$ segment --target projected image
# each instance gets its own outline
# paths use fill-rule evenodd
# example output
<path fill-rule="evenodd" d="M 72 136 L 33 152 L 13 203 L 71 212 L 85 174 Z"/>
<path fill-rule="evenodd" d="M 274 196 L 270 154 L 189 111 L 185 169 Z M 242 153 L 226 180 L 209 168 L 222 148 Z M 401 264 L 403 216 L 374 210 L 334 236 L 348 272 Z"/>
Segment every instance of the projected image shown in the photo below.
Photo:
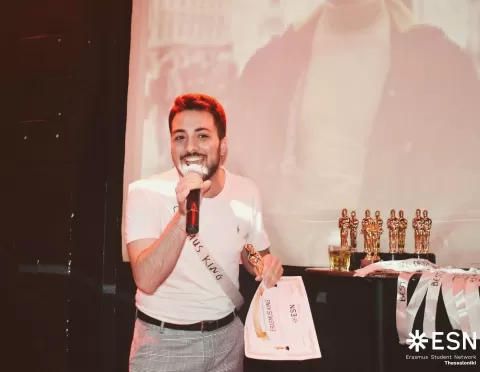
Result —
<path fill-rule="evenodd" d="M 303 0 L 185 1 L 150 0 L 134 2 L 125 167 L 125 187 L 133 181 L 171 168 L 167 114 L 175 96 L 186 92 L 199 91 L 215 96 L 224 104 L 227 114 L 228 155 L 225 165 L 232 172 L 251 177 L 261 189 L 266 226 L 275 253 L 285 264 L 309 266 L 328 264 L 327 245 L 340 239 L 337 225 L 342 208 L 354 210 L 361 219 L 366 208 L 379 209 L 386 219 L 391 208 L 403 209 L 409 222 L 406 252 L 413 252 L 413 233 L 411 222 L 416 208 L 427 209 L 432 219 L 431 248 L 438 261 L 461 265 L 480 264 L 476 246 L 480 238 L 480 149 L 477 145 L 480 131 L 480 0 Z M 388 233 L 381 240 L 381 251 L 388 251 Z"/>
<path fill-rule="evenodd" d="M 410 217 L 416 208 L 427 208 L 440 221 L 467 220 L 478 217 L 480 199 L 478 195 L 480 153 L 475 144 L 480 132 L 480 85 L 472 56 L 439 28 L 433 25 L 416 23 L 412 9 L 399 1 L 356 1 L 330 0 L 319 8 L 300 26 L 292 27 L 260 49 L 250 58 L 242 73 L 234 101 L 236 105 L 230 117 L 232 164 L 240 172 L 262 180 L 263 192 L 267 194 L 266 213 L 270 218 L 269 231 L 289 254 L 288 262 L 308 254 L 300 260 L 311 261 L 326 246 L 332 237 L 339 239 L 336 224 L 341 208 L 356 209 L 360 216 L 365 208 L 379 209 L 386 214 L 391 208 L 404 209 Z M 452 223 L 436 226 L 435 246 L 444 245 L 444 239 L 465 238 L 471 225 L 462 229 Z M 417 2 L 415 7 L 425 20 L 437 18 L 428 15 L 429 2 Z M 461 13 L 461 9 L 449 9 L 447 13 L 438 15 L 439 20 Z M 452 29 L 453 37 L 464 34 L 466 30 Z M 300 247 L 310 246 L 308 253 Z"/>

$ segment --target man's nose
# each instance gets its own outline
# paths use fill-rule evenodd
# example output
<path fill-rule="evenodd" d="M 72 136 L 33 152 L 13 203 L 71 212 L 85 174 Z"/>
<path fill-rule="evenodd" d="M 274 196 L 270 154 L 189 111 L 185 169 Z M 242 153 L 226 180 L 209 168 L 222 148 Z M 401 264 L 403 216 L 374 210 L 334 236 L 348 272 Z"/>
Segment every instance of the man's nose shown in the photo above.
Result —
<path fill-rule="evenodd" d="M 197 148 L 197 143 L 195 137 L 191 138 L 188 138 L 186 142 L 186 151 L 190 153 L 192 153 L 196 152 Z"/>

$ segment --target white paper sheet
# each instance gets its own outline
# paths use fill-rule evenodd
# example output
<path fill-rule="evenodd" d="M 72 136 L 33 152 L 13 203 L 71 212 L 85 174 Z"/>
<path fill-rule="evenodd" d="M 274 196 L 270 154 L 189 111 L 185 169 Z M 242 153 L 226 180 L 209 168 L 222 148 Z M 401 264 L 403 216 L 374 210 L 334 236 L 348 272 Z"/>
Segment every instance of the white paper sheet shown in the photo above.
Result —
<path fill-rule="evenodd" d="M 301 360 L 321 358 L 321 353 L 305 288 L 302 277 L 298 276 L 293 277 L 282 277 L 275 287 L 268 289 L 261 283 L 250 305 L 245 324 L 245 352 L 246 356 L 253 359 L 276 360 Z"/>

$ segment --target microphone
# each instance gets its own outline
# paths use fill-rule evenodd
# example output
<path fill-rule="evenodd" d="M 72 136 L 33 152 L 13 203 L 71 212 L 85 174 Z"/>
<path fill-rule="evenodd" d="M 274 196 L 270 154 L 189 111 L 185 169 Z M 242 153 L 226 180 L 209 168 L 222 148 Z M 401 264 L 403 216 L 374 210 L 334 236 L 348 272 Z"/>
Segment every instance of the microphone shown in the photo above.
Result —
<path fill-rule="evenodd" d="M 186 218 L 186 232 L 191 235 L 196 235 L 199 231 L 199 219 L 200 197 L 200 189 L 194 189 L 190 191 L 187 197 L 186 204 L 187 213 Z M 189 172 L 195 172 L 203 177 L 202 168 L 193 164 L 188 166 L 185 173 L 186 174 Z"/>
<path fill-rule="evenodd" d="M 190 191 L 189 195 L 187 197 L 186 206 L 187 210 L 186 221 L 186 232 L 191 235 L 197 234 L 199 230 L 199 215 L 200 193 L 200 189 L 195 189 Z"/>

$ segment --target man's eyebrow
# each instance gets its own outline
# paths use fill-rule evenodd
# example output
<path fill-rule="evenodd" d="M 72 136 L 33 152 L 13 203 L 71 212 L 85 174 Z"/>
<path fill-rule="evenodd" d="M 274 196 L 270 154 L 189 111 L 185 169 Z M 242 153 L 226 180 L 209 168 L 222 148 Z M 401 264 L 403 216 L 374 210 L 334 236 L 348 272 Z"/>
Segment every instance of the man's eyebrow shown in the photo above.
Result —
<path fill-rule="evenodd" d="M 210 129 L 206 127 L 200 127 L 195 129 L 195 132 L 206 131 L 210 131 Z M 174 135 L 178 133 L 185 133 L 187 132 L 183 129 L 177 129 L 172 132 L 172 135 Z"/>

